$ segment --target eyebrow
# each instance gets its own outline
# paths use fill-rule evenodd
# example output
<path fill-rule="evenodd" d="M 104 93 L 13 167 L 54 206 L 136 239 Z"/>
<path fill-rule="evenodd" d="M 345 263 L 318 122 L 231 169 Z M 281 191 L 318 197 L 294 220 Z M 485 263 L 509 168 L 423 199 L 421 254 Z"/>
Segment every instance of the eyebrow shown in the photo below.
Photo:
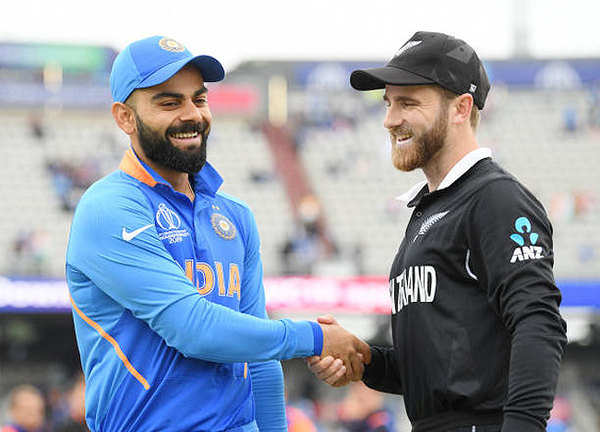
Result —
<path fill-rule="evenodd" d="M 152 101 L 154 101 L 165 98 L 169 98 L 182 99 L 184 98 L 184 95 L 180 93 L 168 92 L 161 92 L 156 94 L 152 97 Z M 203 87 L 195 92 L 194 93 L 192 97 L 194 98 L 202 94 L 206 94 L 208 92 L 207 88 L 203 86 Z"/>

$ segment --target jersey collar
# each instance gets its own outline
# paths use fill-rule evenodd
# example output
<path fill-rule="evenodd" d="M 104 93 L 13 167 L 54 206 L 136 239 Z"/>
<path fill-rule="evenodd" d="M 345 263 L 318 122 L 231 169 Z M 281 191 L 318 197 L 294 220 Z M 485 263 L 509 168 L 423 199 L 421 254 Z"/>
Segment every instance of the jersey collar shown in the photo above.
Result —
<path fill-rule="evenodd" d="M 167 181 L 148 165 L 139 158 L 132 148 L 129 148 L 123 157 L 119 166 L 122 171 L 141 182 L 151 187 L 155 187 L 158 184 L 162 184 L 172 189 L 172 186 Z M 193 176 L 195 193 L 200 193 L 207 194 L 214 197 L 223 182 L 222 178 L 211 164 L 206 162 L 202 169 Z"/>
<path fill-rule="evenodd" d="M 438 191 L 446 188 L 450 186 L 478 162 L 481 160 L 492 156 L 492 151 L 488 148 L 479 148 L 468 153 L 454 165 L 444 178 L 436 190 Z M 429 192 L 426 179 L 416 184 L 407 191 L 396 198 L 410 206 L 411 202 L 417 197 Z"/>

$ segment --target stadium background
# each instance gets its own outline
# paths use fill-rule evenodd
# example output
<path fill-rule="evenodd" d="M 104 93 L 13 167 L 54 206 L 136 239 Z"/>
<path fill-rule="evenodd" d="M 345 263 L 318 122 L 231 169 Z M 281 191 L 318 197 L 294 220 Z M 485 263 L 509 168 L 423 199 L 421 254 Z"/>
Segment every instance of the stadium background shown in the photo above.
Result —
<path fill-rule="evenodd" d="M 334 313 L 344 325 L 367 340 L 389 341 L 386 274 L 410 213 L 394 198 L 422 178 L 422 173 L 397 173 L 389 161 L 389 142 L 382 124 L 384 110 L 380 92 L 359 93 L 349 89 L 348 76 L 353 69 L 379 65 L 387 58 L 341 59 L 329 60 L 294 59 L 289 55 L 269 60 L 244 56 L 229 70 L 225 82 L 209 86 L 209 102 L 215 118 L 209 142 L 209 159 L 226 179 L 222 189 L 246 201 L 255 213 L 261 237 L 270 317 L 312 318 L 325 312 Z M 26 383 L 40 387 L 46 398 L 48 431 L 66 415 L 80 371 L 63 271 L 67 234 L 74 207 L 84 190 L 95 180 L 116 168 L 128 142 L 109 116 L 108 74 L 117 51 L 113 45 L 94 44 L 15 41 L 0 39 L 0 196 L 2 200 L 0 219 L 0 426 L 7 421 L 7 396 L 14 386 Z M 574 58 L 568 50 L 550 57 L 534 55 L 527 44 L 528 20 L 516 15 L 508 30 L 515 42 L 511 54 L 500 58 L 483 58 L 493 85 L 478 133 L 481 146 L 491 147 L 496 158 L 542 200 L 554 225 L 557 282 L 564 294 L 562 311 L 568 322 L 569 344 L 562 369 L 556 406 L 548 431 L 589 432 L 600 430 L 600 319 L 600 187 L 600 50 Z M 284 363 L 289 404 L 303 409 L 323 431 L 343 429 L 343 423 L 356 400 L 377 400 L 377 396 L 329 388 L 310 377 L 301 360 Z M 395 418 L 397 431 L 410 431 L 399 397 L 385 396 L 384 403 Z M 403 31 L 394 48 L 413 33 Z M 466 39 L 479 51 L 479 44 L 458 32 L 453 33 Z"/>

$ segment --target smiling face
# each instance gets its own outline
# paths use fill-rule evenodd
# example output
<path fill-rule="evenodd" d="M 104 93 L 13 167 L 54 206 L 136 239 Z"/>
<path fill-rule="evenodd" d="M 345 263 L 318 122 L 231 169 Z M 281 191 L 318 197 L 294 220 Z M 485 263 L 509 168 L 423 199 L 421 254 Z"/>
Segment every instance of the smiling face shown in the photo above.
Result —
<path fill-rule="evenodd" d="M 384 125 L 388 130 L 390 134 L 392 149 L 392 160 L 395 167 L 403 172 L 425 167 L 444 146 L 447 138 L 449 101 L 444 97 L 442 92 L 433 86 L 397 86 L 387 85 L 384 96 L 384 101 L 387 107 Z"/>
<path fill-rule="evenodd" d="M 206 145 L 212 119 L 207 100 L 207 92 L 202 76 L 195 67 L 188 65 L 164 83 L 148 88 L 136 90 L 125 103 L 132 109 L 135 120 L 135 127 L 132 134 L 132 141 L 137 142 L 146 157 L 165 168 L 180 172 L 195 173 L 199 171 L 206 161 Z"/>

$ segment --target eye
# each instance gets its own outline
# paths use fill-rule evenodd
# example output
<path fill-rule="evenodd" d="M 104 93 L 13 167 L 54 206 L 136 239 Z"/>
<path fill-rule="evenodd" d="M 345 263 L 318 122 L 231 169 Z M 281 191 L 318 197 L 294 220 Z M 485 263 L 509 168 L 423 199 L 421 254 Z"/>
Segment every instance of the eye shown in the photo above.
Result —
<path fill-rule="evenodd" d="M 207 103 L 207 99 L 206 97 L 203 97 L 196 99 L 195 102 L 197 105 L 202 105 Z"/>
<path fill-rule="evenodd" d="M 391 105 L 390 101 L 388 99 L 384 99 L 383 102 L 385 107 L 390 107 Z"/>
<path fill-rule="evenodd" d="M 173 101 L 167 101 L 169 102 L 165 102 L 161 103 L 161 106 L 166 107 L 173 107 L 177 106 L 177 102 Z"/>

